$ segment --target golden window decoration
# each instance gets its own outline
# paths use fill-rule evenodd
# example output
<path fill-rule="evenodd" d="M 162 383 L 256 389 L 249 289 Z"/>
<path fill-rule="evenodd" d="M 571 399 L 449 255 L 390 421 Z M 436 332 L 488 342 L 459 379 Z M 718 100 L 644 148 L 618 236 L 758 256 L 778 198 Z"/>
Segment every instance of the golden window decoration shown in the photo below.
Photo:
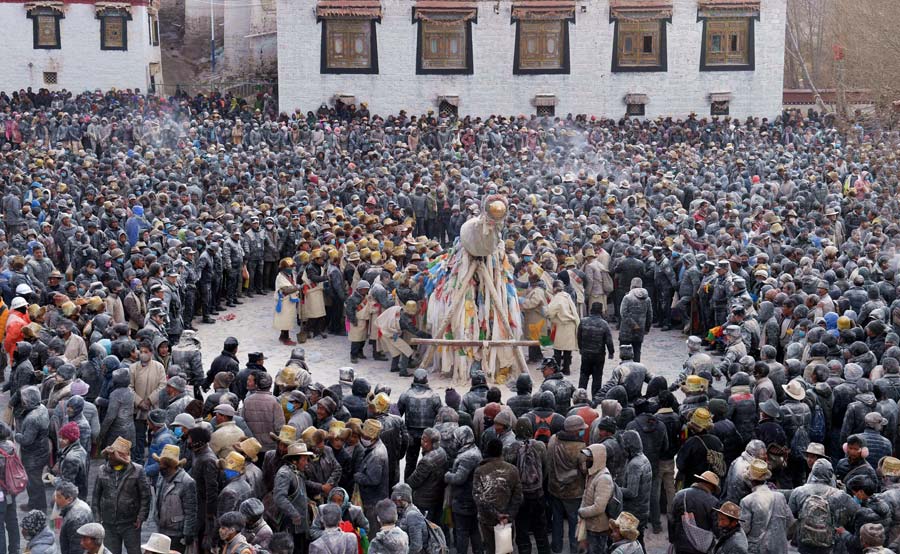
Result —
<path fill-rule="evenodd" d="M 36 31 L 35 46 L 38 48 L 60 48 L 60 42 L 58 17 L 54 15 L 37 15 L 35 18 Z"/>
<path fill-rule="evenodd" d="M 457 69 L 462 70 L 467 69 L 467 31 L 468 23 L 462 19 L 437 21 L 427 20 L 420 21 L 422 31 L 421 65 L 422 69 L 427 70 Z"/>
<path fill-rule="evenodd" d="M 372 64 L 372 51 L 371 47 L 372 29 L 372 21 L 368 19 L 329 19 L 326 26 L 326 52 L 328 69 L 369 69 Z"/>
<path fill-rule="evenodd" d="M 621 20 L 617 22 L 618 28 L 617 41 L 618 65 L 622 67 L 636 67 L 657 66 L 661 65 L 660 57 L 661 53 L 661 25 L 660 20 Z"/>
<path fill-rule="evenodd" d="M 124 17 L 118 16 L 109 16 L 103 18 L 102 45 L 103 49 L 126 49 L 125 36 L 125 28 L 126 22 Z"/>
<path fill-rule="evenodd" d="M 751 21 L 748 17 L 740 19 L 708 19 L 706 23 L 705 50 L 705 64 L 709 66 L 722 65 L 748 65 L 750 58 L 749 42 Z"/>
<path fill-rule="evenodd" d="M 519 21 L 519 58 L 518 69 L 523 70 L 559 70 L 564 68 L 565 60 L 565 20 L 551 20 L 547 21 Z"/>

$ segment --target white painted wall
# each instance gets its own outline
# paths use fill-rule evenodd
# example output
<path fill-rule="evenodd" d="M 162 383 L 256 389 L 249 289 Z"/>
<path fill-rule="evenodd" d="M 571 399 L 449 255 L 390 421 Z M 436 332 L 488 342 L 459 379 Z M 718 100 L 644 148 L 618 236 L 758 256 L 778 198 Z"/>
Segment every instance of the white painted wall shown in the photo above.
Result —
<path fill-rule="evenodd" d="M 273 71 L 276 65 L 277 53 L 275 0 L 227 0 L 224 4 L 224 44 L 225 70 L 229 74 L 241 78 L 251 78 L 261 73 Z"/>
<path fill-rule="evenodd" d="M 66 89 L 77 92 L 96 89 L 125 88 L 139 88 L 145 92 L 149 85 L 149 63 L 160 62 L 160 49 L 150 45 L 147 6 L 133 6 L 131 20 L 127 22 L 127 51 L 101 50 L 100 25 L 94 6 L 90 4 L 66 4 L 64 9 L 65 17 L 60 20 L 61 49 L 52 50 L 34 49 L 32 20 L 28 18 L 23 3 L 0 3 L 0 21 L 4 22 L 4 30 L 0 37 L 0 47 L 4 54 L 0 59 L 0 89 L 9 92 L 31 86 L 33 90 L 48 88 L 52 90 Z M 57 85 L 45 85 L 43 79 L 44 71 L 58 73 Z M 161 73 L 157 78 L 157 84 L 162 82 Z"/>
<path fill-rule="evenodd" d="M 732 116 L 776 116 L 781 110 L 786 0 L 761 0 L 761 19 L 755 23 L 755 72 L 699 72 L 702 23 L 697 21 L 697 0 L 673 0 L 674 16 L 667 28 L 668 71 L 651 73 L 611 73 L 614 24 L 609 21 L 609 0 L 579 0 L 575 23 L 569 27 L 571 70 L 569 75 L 512 75 L 516 25 L 510 23 L 511 2 L 502 1 L 499 15 L 493 12 L 494 1 L 479 1 L 478 22 L 473 27 L 474 75 L 415 75 L 417 26 L 411 23 L 412 0 L 382 0 L 383 18 L 377 29 L 380 73 L 376 75 L 336 75 L 320 73 L 321 24 L 316 21 L 314 1 L 278 0 L 278 59 L 280 108 L 285 111 L 314 109 L 337 93 L 354 94 L 359 101 L 366 101 L 375 114 L 397 113 L 401 108 L 416 114 L 435 108 L 437 95 L 460 95 L 459 113 L 475 115 L 533 113 L 532 98 L 539 93 L 555 94 L 559 101 L 555 114 L 582 113 L 620 117 L 625 114 L 624 94 L 641 93 L 649 95 L 646 116 L 668 115 L 709 114 L 709 93 L 729 91 L 734 95 L 729 107 Z"/>

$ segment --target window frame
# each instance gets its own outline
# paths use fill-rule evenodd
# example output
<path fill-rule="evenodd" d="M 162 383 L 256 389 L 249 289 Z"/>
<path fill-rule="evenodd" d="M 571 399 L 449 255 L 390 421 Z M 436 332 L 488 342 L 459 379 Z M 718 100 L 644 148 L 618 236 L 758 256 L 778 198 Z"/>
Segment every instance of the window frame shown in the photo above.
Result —
<path fill-rule="evenodd" d="M 345 17 L 330 17 L 321 19 L 322 24 L 321 33 L 320 60 L 320 74 L 379 74 L 377 42 L 377 28 L 376 24 L 379 20 L 375 18 Z M 370 25 L 370 43 L 369 47 L 370 55 L 370 62 L 369 67 L 344 68 L 336 67 L 330 67 L 328 59 L 328 27 L 330 23 L 337 21 L 348 21 L 346 20 L 365 21 Z"/>
<path fill-rule="evenodd" d="M 105 10 L 101 12 L 98 12 L 96 17 L 100 20 L 100 47 L 101 51 L 128 51 L 128 23 L 132 18 L 131 14 L 125 10 Z M 122 27 L 122 46 L 111 46 L 107 44 L 106 35 L 106 28 L 108 20 L 115 18 L 121 19 Z"/>
<path fill-rule="evenodd" d="M 513 66 L 513 75 L 520 75 L 570 74 L 570 68 L 571 64 L 570 55 L 570 47 L 569 24 L 574 22 L 574 17 L 569 18 L 549 19 L 516 19 L 516 25 Z M 522 40 L 523 24 L 536 23 L 547 23 L 549 22 L 558 23 L 561 27 L 561 63 L 559 68 L 525 68 L 521 67 L 521 63 L 520 50 L 522 46 Z"/>
<path fill-rule="evenodd" d="M 160 34 L 159 17 L 158 13 L 153 13 L 148 11 L 148 21 L 150 46 L 160 46 Z"/>
<path fill-rule="evenodd" d="M 423 55 L 425 51 L 425 24 L 429 22 L 422 18 L 417 18 L 417 40 L 416 63 L 416 74 L 421 75 L 467 75 L 474 74 L 474 57 L 473 48 L 472 25 L 473 21 L 477 23 L 477 15 L 476 18 L 465 19 L 464 17 L 460 17 L 460 22 L 462 23 L 465 35 L 463 43 L 465 48 L 465 58 L 464 67 L 460 68 L 431 68 L 425 67 Z"/>
<path fill-rule="evenodd" d="M 633 20 L 627 20 L 617 19 L 615 20 L 612 50 L 612 63 L 611 72 L 616 73 L 641 72 L 667 72 L 667 23 L 671 22 L 671 18 L 653 18 L 655 19 Z M 623 64 L 619 56 L 619 41 L 622 37 L 623 32 L 620 25 L 626 23 L 633 23 L 644 24 L 652 22 L 659 25 L 658 38 L 659 42 L 657 56 L 657 63 L 652 65 L 631 65 Z M 642 36 L 641 31 L 637 35 Z"/>
<path fill-rule="evenodd" d="M 699 17 L 703 22 L 703 27 L 701 37 L 700 71 L 755 71 L 755 21 L 759 17 L 741 15 L 732 17 L 723 16 L 711 17 Z M 710 63 L 707 61 L 708 57 L 708 35 L 710 31 L 710 23 L 734 22 L 739 20 L 746 21 L 747 26 L 746 51 L 746 63 Z"/>
<path fill-rule="evenodd" d="M 33 23 L 33 49 L 38 50 L 54 50 L 61 49 L 61 28 L 60 21 L 65 16 L 60 12 L 51 8 L 38 8 L 29 12 L 27 16 Z M 55 45 L 39 45 L 39 22 L 41 17 L 51 17 L 55 19 L 55 33 L 56 41 Z"/>

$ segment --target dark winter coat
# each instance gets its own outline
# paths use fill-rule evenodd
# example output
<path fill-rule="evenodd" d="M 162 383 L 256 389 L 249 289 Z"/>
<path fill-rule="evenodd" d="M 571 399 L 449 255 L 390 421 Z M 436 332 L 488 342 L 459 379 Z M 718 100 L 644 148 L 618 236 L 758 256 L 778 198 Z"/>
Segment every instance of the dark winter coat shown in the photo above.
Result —
<path fill-rule="evenodd" d="M 653 311 L 650 298 L 646 289 L 640 288 L 635 288 L 625 295 L 620 307 L 621 317 L 619 339 L 620 344 L 642 340 L 645 334 L 649 332 L 653 319 Z"/>
<path fill-rule="evenodd" d="M 696 480 L 695 475 L 701 474 L 705 471 L 712 469 L 707 461 L 707 449 L 723 453 L 724 448 L 721 441 L 714 435 L 707 433 L 690 436 L 682 446 L 676 458 L 677 475 L 675 481 L 682 481 L 684 487 L 690 487 Z"/>
<path fill-rule="evenodd" d="M 582 319 L 577 328 L 577 339 L 579 350 L 582 355 L 598 355 L 602 357 L 608 353 L 613 356 L 615 350 L 612 338 L 612 333 L 606 320 L 601 315 L 593 315 Z"/>
<path fill-rule="evenodd" d="M 159 532 L 173 538 L 188 537 L 194 537 L 198 530 L 198 509 L 196 484 L 187 472 L 180 468 L 169 478 L 161 476 L 157 485 L 156 508 L 157 527 Z"/>
<path fill-rule="evenodd" d="M 622 435 L 621 442 L 628 458 L 620 483 L 623 497 L 623 510 L 632 513 L 643 523 L 648 522 L 650 509 L 650 495 L 653 470 L 649 461 L 643 453 L 643 448 L 640 435 L 635 430 L 626 430 Z"/>
<path fill-rule="evenodd" d="M 475 502 L 472 495 L 472 489 L 475 471 L 482 460 L 482 454 L 475 444 L 474 435 L 470 427 L 459 427 L 455 433 L 455 438 L 459 448 L 451 469 L 444 476 L 444 481 L 451 486 L 450 493 L 450 504 L 452 512 L 467 515 L 475 515 L 476 511 Z"/>
<path fill-rule="evenodd" d="M 88 489 L 89 455 L 80 444 L 77 442 L 70 445 L 60 453 L 59 470 L 59 477 L 76 485 L 79 490 L 79 498 L 87 501 Z"/>
<path fill-rule="evenodd" d="M 251 486 L 242 475 L 241 475 L 226 483 L 219 492 L 217 499 L 217 506 L 216 511 L 217 517 L 221 517 L 225 513 L 238 510 L 242 502 L 253 495 L 253 491 Z M 276 485 L 275 492 L 277 493 L 279 484 L 276 476 Z M 278 509 L 283 509 L 280 505 Z"/>
<path fill-rule="evenodd" d="M 717 507 L 719 502 L 717 498 L 699 486 L 695 485 L 677 492 L 671 504 L 671 509 L 668 519 L 668 536 L 670 541 L 679 553 L 692 554 L 706 554 L 693 548 L 685 533 L 680 517 L 686 512 L 694 514 L 695 520 L 697 526 L 708 531 L 713 531 L 716 524 L 716 514 L 713 510 Z"/>
<path fill-rule="evenodd" d="M 93 521 L 92 513 L 88 504 L 78 497 L 70 504 L 59 511 L 62 518 L 62 524 L 59 534 L 59 544 L 60 554 L 82 554 L 84 550 L 80 545 L 80 538 L 77 532 L 81 526 Z"/>
<path fill-rule="evenodd" d="M 445 485 L 443 479 L 448 467 L 447 455 L 444 449 L 438 446 L 420 458 L 413 473 L 404 480 L 412 488 L 414 504 L 424 510 L 430 510 L 439 509 L 443 502 Z"/>
<path fill-rule="evenodd" d="M 655 475 L 659 469 L 659 462 L 668 449 L 668 435 L 666 427 L 655 415 L 644 413 L 637 416 L 633 421 L 629 423 L 626 429 L 636 431 L 640 437 L 643 447 L 643 452 L 650 463 Z"/>
<path fill-rule="evenodd" d="M 122 471 L 115 471 L 108 461 L 101 466 L 93 483 L 92 500 L 91 504 L 95 520 L 108 526 L 117 526 L 132 525 L 138 520 L 142 522 L 146 521 L 149 515 L 151 498 L 151 490 L 149 482 L 141 465 L 133 463 L 128 464 Z"/>
<path fill-rule="evenodd" d="M 34 387 L 26 387 L 20 391 L 21 403 L 24 412 L 24 416 L 21 423 L 21 431 L 16 433 L 15 438 L 21 449 L 21 458 L 26 469 L 40 469 L 49 463 L 50 445 L 48 438 L 50 420 L 47 409 L 41 404 L 40 391 Z"/>
<path fill-rule="evenodd" d="M 420 432 L 425 429 L 433 426 L 438 412 L 442 406 L 440 396 L 426 384 L 415 383 L 401 395 L 397 405 L 400 414 L 404 417 L 406 425 L 408 431 L 412 432 L 416 430 Z"/>
<path fill-rule="evenodd" d="M 517 468 L 499 458 L 490 458 L 482 460 L 475 472 L 473 487 L 473 495 L 477 509 L 480 524 L 486 526 L 493 526 L 499 523 L 498 514 L 504 514 L 514 519 L 523 501 L 523 495 Z"/>
<path fill-rule="evenodd" d="M 354 477 L 355 484 L 359 485 L 360 495 L 365 506 L 372 506 L 380 500 L 388 498 L 390 493 L 388 456 L 387 449 L 380 439 L 366 449 L 361 463 Z"/>

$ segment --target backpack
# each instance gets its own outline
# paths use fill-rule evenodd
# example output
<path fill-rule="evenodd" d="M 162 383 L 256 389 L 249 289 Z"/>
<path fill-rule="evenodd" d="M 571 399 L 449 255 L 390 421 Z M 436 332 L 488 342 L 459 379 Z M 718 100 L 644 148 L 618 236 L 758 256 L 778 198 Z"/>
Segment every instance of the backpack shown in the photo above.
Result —
<path fill-rule="evenodd" d="M 552 434 L 551 425 L 554 413 L 544 418 L 535 415 L 534 433 L 533 438 L 547 444 Z"/>
<path fill-rule="evenodd" d="M 611 494 L 605 509 L 605 513 L 609 519 L 617 519 L 623 510 L 623 494 L 621 489 L 616 482 L 612 479 L 612 489 Z"/>
<path fill-rule="evenodd" d="M 0 454 L 5 460 L 5 470 L 2 482 L 0 482 L 0 487 L 7 493 L 13 495 L 17 495 L 25 491 L 28 481 L 28 477 L 21 460 L 17 453 L 13 452 L 11 454 L 0 448 Z"/>
<path fill-rule="evenodd" d="M 808 497 L 802 504 L 799 514 L 798 542 L 802 545 L 820 548 L 832 548 L 834 540 L 834 523 L 827 497 L 815 494 Z"/>
<path fill-rule="evenodd" d="M 428 543 L 425 550 L 428 554 L 448 554 L 449 550 L 444 533 L 440 526 L 431 521 L 426 519 L 428 530 Z"/>
<path fill-rule="evenodd" d="M 826 425 L 824 413 L 821 407 L 817 403 L 812 413 L 808 434 L 811 442 L 824 443 L 826 432 Z"/>
<path fill-rule="evenodd" d="M 727 473 L 727 469 L 725 463 L 723 453 L 717 451 L 709 448 L 703 438 L 704 437 L 698 437 L 698 438 L 706 450 L 706 461 L 711 471 L 712 471 L 721 479 L 725 477 Z"/>
<path fill-rule="evenodd" d="M 543 477 L 542 464 L 540 458 L 533 445 L 530 441 L 526 440 L 519 449 L 516 464 L 519 473 L 519 477 L 522 488 L 524 494 L 536 493 L 542 490 L 543 486 Z"/>

